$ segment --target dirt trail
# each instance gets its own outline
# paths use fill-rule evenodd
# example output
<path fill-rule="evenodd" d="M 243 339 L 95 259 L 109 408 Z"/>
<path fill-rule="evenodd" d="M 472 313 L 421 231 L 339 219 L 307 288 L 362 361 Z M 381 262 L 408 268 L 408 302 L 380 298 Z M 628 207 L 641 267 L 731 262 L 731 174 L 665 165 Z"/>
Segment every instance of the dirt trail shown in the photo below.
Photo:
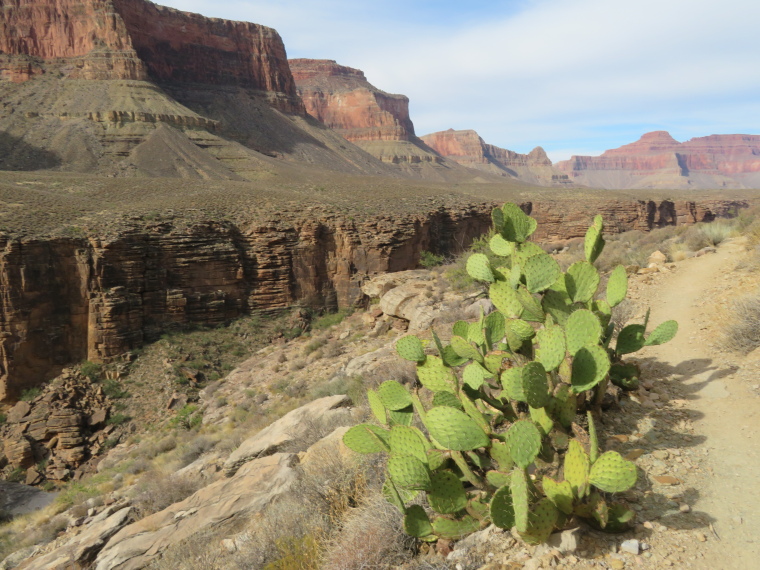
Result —
<path fill-rule="evenodd" d="M 677 319 L 680 329 L 677 337 L 668 344 L 646 349 L 643 355 L 670 369 L 671 379 L 682 384 L 687 406 L 692 411 L 695 451 L 706 456 L 701 474 L 695 473 L 689 484 L 696 488 L 696 501 L 691 505 L 693 510 L 706 514 L 713 527 L 704 529 L 709 537 L 704 557 L 690 567 L 708 569 L 747 570 L 760 568 L 760 446 L 754 434 L 760 420 L 760 397 L 751 389 L 751 384 L 760 382 L 760 376 L 753 377 L 740 373 L 744 358 L 719 354 L 710 345 L 716 343 L 716 335 L 724 323 L 719 305 L 736 285 L 732 272 L 745 250 L 739 243 L 730 242 L 723 245 L 717 253 L 679 263 L 676 271 L 663 277 L 647 294 L 652 309 L 650 322 L 654 325 L 669 319 Z"/>

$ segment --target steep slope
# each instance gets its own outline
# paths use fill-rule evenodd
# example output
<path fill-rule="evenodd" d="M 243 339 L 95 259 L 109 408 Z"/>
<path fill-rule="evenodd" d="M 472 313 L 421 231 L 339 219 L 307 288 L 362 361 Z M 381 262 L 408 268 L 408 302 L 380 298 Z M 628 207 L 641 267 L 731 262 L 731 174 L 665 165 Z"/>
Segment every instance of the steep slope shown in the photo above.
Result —
<path fill-rule="evenodd" d="M 309 117 L 297 93 L 282 41 L 275 30 L 256 24 L 214 19 L 166 8 L 141 0 L 63 0 L 50 5 L 31 0 L 5 1 L 0 19 L 4 32 L 0 38 L 0 147 L 8 151 L 0 157 L 0 168 L 19 170 L 53 169 L 121 176 L 183 175 L 237 178 L 255 178 L 288 172 L 289 162 L 351 173 L 398 175 L 393 171 Z M 175 129 L 175 145 L 152 145 L 157 154 L 132 151 L 153 136 L 153 131 L 162 123 Z M 155 170 L 157 160 L 177 166 Z M 182 166 L 191 154 L 197 158 Z M 187 138 L 180 146 L 176 136 Z M 195 145 L 204 158 L 188 145 Z"/>
<path fill-rule="evenodd" d="M 567 175 L 555 170 L 542 147 L 537 147 L 527 155 L 521 154 L 485 143 L 475 130 L 459 130 L 449 129 L 420 137 L 424 143 L 443 156 L 464 166 L 493 174 L 515 178 L 524 182 L 546 186 L 567 186 L 572 184 Z"/>
<path fill-rule="evenodd" d="M 432 180 L 477 180 L 479 174 L 461 169 L 456 162 L 446 160 L 417 137 L 409 113 L 409 99 L 403 95 L 386 93 L 369 83 L 361 70 L 340 65 L 332 60 L 292 59 L 290 65 L 299 93 L 309 114 L 331 129 L 385 163 L 406 174 Z"/>
<path fill-rule="evenodd" d="M 606 151 L 600 157 L 582 156 L 573 156 L 570 160 L 557 163 L 556 167 L 566 173 L 576 182 L 592 187 L 623 188 L 754 188 L 760 186 L 760 135 L 714 135 L 696 138 L 680 143 L 665 131 L 655 131 L 644 135 L 636 142 Z"/>

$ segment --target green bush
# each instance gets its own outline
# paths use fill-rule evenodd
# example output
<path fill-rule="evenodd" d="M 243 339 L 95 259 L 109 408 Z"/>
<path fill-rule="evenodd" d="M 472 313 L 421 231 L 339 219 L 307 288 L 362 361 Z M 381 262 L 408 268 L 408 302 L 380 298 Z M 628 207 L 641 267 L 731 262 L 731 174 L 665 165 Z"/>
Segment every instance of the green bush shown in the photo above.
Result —
<path fill-rule="evenodd" d="M 41 394 L 41 389 L 37 387 L 33 387 L 23 391 L 20 396 L 19 400 L 24 401 L 29 401 L 33 400 Z"/>
<path fill-rule="evenodd" d="M 98 364 L 89 361 L 85 361 L 81 364 L 80 369 L 81 373 L 88 378 L 93 382 L 97 382 L 100 378 L 102 373 L 102 365 Z"/>
<path fill-rule="evenodd" d="M 428 251 L 422 251 L 420 254 L 420 265 L 424 268 L 430 268 L 438 266 L 443 265 L 445 261 L 445 257 L 441 255 Z"/>

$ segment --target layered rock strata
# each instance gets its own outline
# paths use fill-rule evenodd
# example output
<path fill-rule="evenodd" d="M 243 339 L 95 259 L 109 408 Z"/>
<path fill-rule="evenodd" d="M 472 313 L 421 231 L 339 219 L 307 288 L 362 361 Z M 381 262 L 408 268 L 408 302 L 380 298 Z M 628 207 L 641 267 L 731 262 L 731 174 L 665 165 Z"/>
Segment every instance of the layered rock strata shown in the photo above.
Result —
<path fill-rule="evenodd" d="M 760 135 L 716 135 L 694 138 L 681 144 L 665 131 L 655 131 L 644 135 L 636 142 L 606 151 L 600 156 L 573 156 L 570 160 L 557 163 L 556 167 L 569 175 L 572 179 L 589 186 L 619 188 L 729 188 L 758 187 L 760 183 Z"/>
<path fill-rule="evenodd" d="M 547 186 L 566 186 L 572 184 L 568 175 L 554 169 L 543 148 L 537 147 L 528 154 L 522 154 L 488 144 L 473 130 L 459 130 L 449 129 L 420 137 L 423 142 L 442 156 L 467 167 L 502 176 L 512 177 L 527 182 Z"/>
<path fill-rule="evenodd" d="M 3 294 L 0 310 L 0 399 L 11 402 L 25 389 L 55 376 L 65 364 L 85 360 L 106 362 L 157 338 L 167 329 L 192 325 L 217 325 L 253 311 L 284 308 L 300 300 L 336 309 L 362 301 L 361 285 L 370 275 L 416 268 L 421 250 L 452 255 L 489 229 L 491 202 L 468 207 L 442 208 L 424 214 L 370 217 L 361 222 L 342 218 L 271 220 L 245 226 L 211 221 L 180 228 L 170 221 L 151 224 L 110 237 L 40 239 L 0 237 L 0 278 Z M 615 232 L 708 221 L 747 205 L 737 201 L 646 201 L 613 199 L 599 202 L 533 201 L 521 205 L 540 222 L 536 240 L 551 241 L 582 237 L 595 213 L 603 213 L 608 231 Z"/>

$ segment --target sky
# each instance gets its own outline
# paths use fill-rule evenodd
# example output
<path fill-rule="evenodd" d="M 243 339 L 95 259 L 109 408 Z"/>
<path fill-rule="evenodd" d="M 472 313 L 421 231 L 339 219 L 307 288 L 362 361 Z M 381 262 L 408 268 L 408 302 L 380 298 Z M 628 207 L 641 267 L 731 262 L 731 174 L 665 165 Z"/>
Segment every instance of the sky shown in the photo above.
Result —
<path fill-rule="evenodd" d="M 385 91 L 410 97 L 410 114 L 418 136 L 450 128 L 476 130 L 486 142 L 524 154 L 540 144 L 554 162 L 575 155 L 594 155 L 638 139 L 646 131 L 667 130 L 679 141 L 712 134 L 760 134 L 760 45 L 757 28 L 760 17 L 760 2 L 752 0 L 436 0 L 156 0 L 161 4 L 214 17 L 254 22 L 275 28 L 282 35 L 289 58 L 335 59 L 340 64 L 361 69 L 372 84 Z"/>

